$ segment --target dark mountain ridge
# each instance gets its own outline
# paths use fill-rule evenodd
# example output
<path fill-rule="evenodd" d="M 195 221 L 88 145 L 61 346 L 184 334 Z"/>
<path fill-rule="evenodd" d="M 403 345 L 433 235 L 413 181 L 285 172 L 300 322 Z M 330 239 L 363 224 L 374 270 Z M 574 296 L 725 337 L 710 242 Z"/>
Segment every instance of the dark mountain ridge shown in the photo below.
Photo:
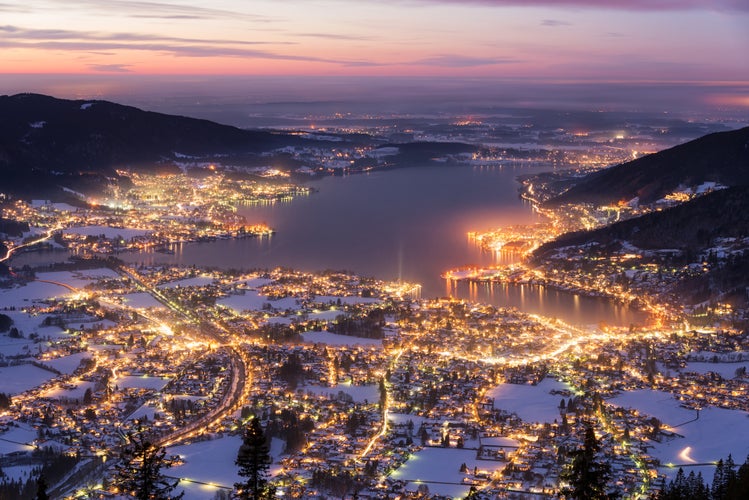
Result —
<path fill-rule="evenodd" d="M 200 156 L 212 154 L 256 153 L 282 146 L 292 139 L 288 136 L 262 131 L 249 131 L 198 119 L 162 114 L 104 101 L 65 100 L 37 94 L 19 94 L 12 96 L 0 96 L 0 116 L 4 117 L 0 124 L 0 170 L 38 169 L 43 171 L 76 172 L 89 170 L 107 173 L 119 165 L 146 162 L 175 157 L 175 153 L 191 156 Z"/>
<path fill-rule="evenodd" d="M 714 133 L 654 154 L 596 172 L 584 177 L 571 188 L 546 203 L 551 207 L 567 203 L 582 203 L 605 204 L 621 201 L 628 201 L 638 196 L 641 203 L 651 203 L 682 187 L 697 186 L 706 182 L 716 182 L 728 186 L 749 185 L 749 127 L 732 131 Z"/>
<path fill-rule="evenodd" d="M 618 272 L 626 267 L 616 263 L 616 255 L 632 252 L 625 244 L 630 243 L 643 250 L 643 262 L 650 262 L 673 269 L 702 268 L 706 259 L 710 265 L 707 272 L 680 271 L 676 280 L 670 283 L 660 282 L 660 272 L 654 273 L 649 282 L 650 291 L 659 294 L 669 294 L 675 303 L 697 304 L 713 300 L 727 301 L 737 307 L 745 308 L 748 304 L 749 276 L 749 249 L 746 244 L 749 233 L 749 186 L 736 186 L 719 190 L 666 210 L 654 212 L 591 231 L 568 233 L 539 247 L 533 254 L 532 261 L 541 266 L 552 267 L 571 262 L 566 256 L 583 255 L 586 263 L 580 263 L 581 269 L 593 266 L 589 271 L 598 276 L 602 273 Z M 593 262 L 609 262 L 608 270 L 596 268 Z"/>
<path fill-rule="evenodd" d="M 730 188 L 719 190 L 663 211 L 658 211 L 593 230 L 567 233 L 554 240 L 539 247 L 534 253 L 535 258 L 541 258 L 549 252 L 562 247 L 586 245 L 594 242 L 603 245 L 625 240 L 642 249 L 691 249 L 698 251 L 709 246 L 716 238 L 749 236 L 749 186 L 737 186 Z"/>

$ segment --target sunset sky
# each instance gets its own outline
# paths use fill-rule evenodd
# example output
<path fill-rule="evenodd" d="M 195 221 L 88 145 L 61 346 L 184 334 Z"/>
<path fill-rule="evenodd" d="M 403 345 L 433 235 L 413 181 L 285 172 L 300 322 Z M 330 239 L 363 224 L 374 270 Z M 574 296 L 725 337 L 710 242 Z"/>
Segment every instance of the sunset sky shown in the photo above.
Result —
<path fill-rule="evenodd" d="M 8 74 L 139 75 L 225 75 L 427 77 L 569 83 L 581 82 L 624 83 L 630 82 L 669 83 L 684 85 L 729 85 L 740 90 L 749 79 L 749 0 L 259 0 L 168 1 L 90 0 L 0 0 L 0 72 Z M 749 107 L 749 96 L 736 92 L 715 98 Z"/>

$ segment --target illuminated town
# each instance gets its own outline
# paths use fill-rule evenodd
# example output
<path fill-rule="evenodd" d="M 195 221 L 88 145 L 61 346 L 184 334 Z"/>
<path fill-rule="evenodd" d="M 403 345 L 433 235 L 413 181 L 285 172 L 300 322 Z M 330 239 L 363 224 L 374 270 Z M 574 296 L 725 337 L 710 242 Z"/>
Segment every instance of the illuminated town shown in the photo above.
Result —
<path fill-rule="evenodd" d="M 226 498 L 237 479 L 234 464 L 242 427 L 252 415 L 259 417 L 271 441 L 272 480 L 281 498 L 456 498 L 553 497 L 564 484 L 565 455 L 581 445 L 586 426 L 592 425 L 611 466 L 613 489 L 625 498 L 644 498 L 663 486 L 679 466 L 695 466 L 709 475 L 714 461 L 732 451 L 732 437 L 708 429 L 745 425 L 747 399 L 746 366 L 749 338 L 737 325 L 747 312 L 716 301 L 698 310 L 683 310 L 664 290 L 682 274 L 707 272 L 710 262 L 685 268 L 666 267 L 641 248 L 624 248 L 612 257 L 578 256 L 574 246 L 539 264 L 530 264 L 531 252 L 564 233 L 622 220 L 680 203 L 721 188 L 715 184 L 677 192 L 653 204 L 541 206 L 553 189 L 534 176 L 523 180 L 521 193 L 542 216 L 540 222 L 467 235 L 486 252 L 511 254 L 512 265 L 444 271 L 445 282 L 498 283 L 557 288 L 634 305 L 649 315 L 644 324 L 576 326 L 558 319 L 452 298 L 423 298 L 419 284 L 381 281 L 336 271 L 313 273 L 287 269 L 232 271 L 173 265 L 129 265 L 118 256 L 145 250 L 169 253 L 179 243 L 266 237 L 275 229 L 238 214 L 237 205 L 293 203 L 298 196 L 315 196 L 312 189 L 270 169 L 253 179 L 234 176 L 222 166 L 202 165 L 198 174 L 120 172 L 131 180 L 128 188 L 114 187 L 99 199 L 82 198 L 80 206 L 7 198 L 2 205 L 2 218 L 24 224 L 23 236 L 5 238 L 5 263 L 33 248 L 66 249 L 75 259 L 49 268 L 13 268 L 0 293 L 3 315 L 9 319 L 2 345 L 3 402 L 0 417 L 4 475 L 22 481 L 44 453 L 67 466 L 46 471 L 55 498 L 110 498 L 118 495 L 111 473 L 123 435 L 146 422 L 176 462 L 168 471 L 190 498 Z M 721 241 L 725 254 L 742 241 Z M 591 166 L 565 172 L 576 177 Z M 601 167 L 611 159 L 607 156 L 592 162 Z M 477 156 L 464 161 L 492 161 Z"/>

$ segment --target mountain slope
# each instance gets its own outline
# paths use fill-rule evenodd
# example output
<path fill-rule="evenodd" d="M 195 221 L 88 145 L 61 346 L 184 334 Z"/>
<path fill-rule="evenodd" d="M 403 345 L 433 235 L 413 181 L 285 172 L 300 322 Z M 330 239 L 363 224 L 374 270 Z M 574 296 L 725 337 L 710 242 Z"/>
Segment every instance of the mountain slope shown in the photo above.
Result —
<path fill-rule="evenodd" d="M 0 171 L 36 169 L 43 171 L 74 172 L 90 170 L 111 174 L 113 167 L 174 157 L 174 152 L 194 156 L 222 153 L 254 153 L 282 146 L 287 137 L 260 131 L 248 131 L 207 121 L 144 111 L 131 107 L 104 101 L 83 101 L 63 100 L 36 94 L 19 94 L 0 98 Z"/>
<path fill-rule="evenodd" d="M 625 240 L 642 249 L 692 249 L 696 251 L 706 247 L 717 238 L 749 236 L 749 186 L 738 186 L 717 191 L 663 211 L 658 211 L 593 230 L 568 233 L 539 247 L 534 253 L 535 258 L 539 258 L 556 249 L 567 246 L 578 246 L 587 245 L 594 242 L 603 245 Z"/>
<path fill-rule="evenodd" d="M 548 206 L 557 206 L 566 203 L 590 202 L 596 204 L 605 204 L 639 197 L 641 203 L 649 203 L 659 199 L 683 186 L 696 186 L 709 181 L 713 181 L 729 186 L 749 184 L 749 126 L 738 130 L 711 134 L 684 144 L 588 175 L 567 191 L 547 202 Z"/>
<path fill-rule="evenodd" d="M 570 267 L 572 279 L 593 283 L 604 279 L 609 280 L 603 287 L 608 290 L 615 285 L 624 285 L 633 293 L 659 296 L 668 302 L 684 304 L 696 304 L 720 300 L 741 308 L 747 308 L 749 281 L 749 186 L 736 186 L 715 192 L 660 212 L 655 212 L 591 231 L 566 234 L 538 248 L 534 253 L 532 261 L 542 268 L 557 270 Z"/>

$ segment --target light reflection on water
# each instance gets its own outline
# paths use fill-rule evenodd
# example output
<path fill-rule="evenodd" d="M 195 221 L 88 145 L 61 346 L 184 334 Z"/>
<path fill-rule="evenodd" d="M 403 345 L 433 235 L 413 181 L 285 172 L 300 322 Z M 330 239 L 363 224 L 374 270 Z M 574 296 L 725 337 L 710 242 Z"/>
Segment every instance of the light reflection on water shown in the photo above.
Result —
<path fill-rule="evenodd" d="M 537 314 L 560 319 L 573 324 L 596 324 L 619 325 L 642 324 L 646 319 L 646 315 L 606 299 L 593 297 L 588 297 L 539 285 L 525 284 L 483 283 L 452 282 L 446 281 L 446 291 L 449 295 L 483 303 L 489 303 L 517 309 L 532 314 Z"/>
<path fill-rule="evenodd" d="M 512 263 L 517 255 L 484 251 L 467 237 L 468 231 L 482 231 L 508 225 L 533 223 L 539 218 L 518 195 L 516 176 L 539 170 L 526 167 L 509 168 L 451 167 L 415 167 L 404 169 L 343 177 L 329 177 L 309 183 L 319 192 L 294 199 L 291 203 L 248 205 L 237 207 L 249 224 L 266 223 L 278 232 L 271 237 L 177 245 L 173 255 L 151 251 L 117 256 L 129 262 L 147 264 L 166 263 L 244 269 L 284 266 L 310 271 L 330 269 L 347 270 L 363 275 L 389 280 L 401 279 L 422 284 L 422 296 L 429 298 L 446 294 L 559 318 L 575 324 L 604 322 L 625 325 L 641 322 L 644 316 L 604 300 L 587 298 L 540 287 L 511 285 L 447 284 L 440 276 L 446 270 L 463 266 L 484 266 Z"/>

